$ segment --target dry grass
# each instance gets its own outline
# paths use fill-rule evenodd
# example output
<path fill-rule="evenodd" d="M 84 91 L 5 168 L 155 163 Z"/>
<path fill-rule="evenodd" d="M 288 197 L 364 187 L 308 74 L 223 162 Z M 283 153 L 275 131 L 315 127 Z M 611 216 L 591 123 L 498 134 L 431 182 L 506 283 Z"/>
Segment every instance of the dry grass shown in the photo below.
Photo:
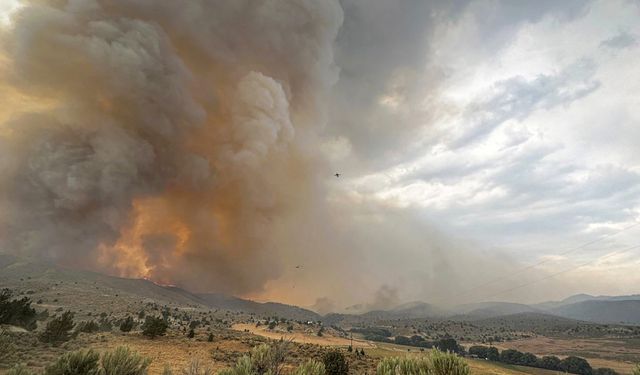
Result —
<path fill-rule="evenodd" d="M 637 343 L 632 343 L 624 339 L 608 339 L 604 338 L 592 339 L 566 339 L 542 337 L 537 337 L 528 339 L 518 340 L 503 344 L 503 346 L 497 345 L 500 349 L 510 348 L 533 353 L 537 355 L 553 355 L 561 357 L 565 356 L 574 355 L 586 358 L 593 368 L 606 367 L 612 368 L 622 374 L 630 374 L 634 364 L 640 357 L 640 345 Z"/>
<path fill-rule="evenodd" d="M 522 375 L 526 374 L 535 375 L 554 375 L 561 374 L 560 372 L 521 366 L 514 366 L 481 360 L 474 360 L 468 360 L 472 374 L 493 375 Z"/>
<path fill-rule="evenodd" d="M 239 331 L 247 331 L 253 334 L 272 339 L 278 339 L 283 338 L 298 343 L 311 344 L 325 346 L 337 346 L 348 347 L 352 341 L 347 338 L 333 336 L 329 334 L 325 334 L 320 338 L 314 331 L 310 332 L 302 332 L 298 331 L 290 332 L 278 330 L 270 330 L 265 326 L 256 327 L 255 324 L 248 324 L 242 323 L 240 324 L 234 324 L 232 328 Z M 353 339 L 353 346 L 357 348 L 362 348 L 366 349 L 375 347 L 374 343 L 369 341 Z"/>
<path fill-rule="evenodd" d="M 295 342 L 287 366 L 294 366 L 307 359 L 320 359 L 327 347 L 341 347 L 348 357 L 353 373 L 373 373 L 378 360 L 382 357 L 419 354 L 419 348 L 354 339 L 355 348 L 364 348 L 366 357 L 359 357 L 345 350 L 351 342 L 348 338 L 338 336 L 339 332 L 330 332 L 319 338 L 313 330 L 297 329 L 291 333 L 281 330 L 270 330 L 264 326 L 257 327 L 253 324 L 239 323 L 228 329 L 213 326 L 198 328 L 194 339 L 187 339 L 182 329 L 171 328 L 167 336 L 151 340 L 144 338 L 139 331 L 124 334 L 116 330 L 106 333 L 81 334 L 73 340 L 58 347 L 40 343 L 32 332 L 11 332 L 12 347 L 7 360 L 3 360 L 6 369 L 0 369 L 0 374 L 4 373 L 9 364 L 22 363 L 33 369 L 41 369 L 66 351 L 88 348 L 102 351 L 125 345 L 152 359 L 150 374 L 161 374 L 165 365 L 171 366 L 175 374 L 196 358 L 204 366 L 217 370 L 228 367 L 254 346 L 269 339 L 287 339 Z M 587 358 L 593 367 L 610 367 L 623 374 L 629 374 L 633 365 L 632 361 L 625 362 L 622 358 L 640 358 L 640 343 L 623 339 L 571 339 L 537 337 L 504 343 L 500 349 L 512 348 L 540 355 L 555 355 L 559 356 L 578 355 Z M 519 374 L 550 375 L 556 372 L 524 367 L 511 366 L 483 361 L 469 360 L 472 374 L 506 375 Z M 214 336 L 213 343 L 206 340 L 210 329 Z"/>
<path fill-rule="evenodd" d="M 264 337 L 240 331 L 226 330 L 214 330 L 214 342 L 207 342 L 207 331 L 198 329 L 195 339 L 187 339 L 183 334 L 174 331 L 166 336 L 152 340 L 144 338 L 139 332 L 124 334 L 118 332 L 97 334 L 82 334 L 76 339 L 60 347 L 56 348 L 26 340 L 22 344 L 17 342 L 18 352 L 22 353 L 19 362 L 23 362 L 33 369 L 40 369 L 65 351 L 83 348 L 92 348 L 102 352 L 124 345 L 153 360 L 149 369 L 149 375 L 162 374 L 165 365 L 169 365 L 176 373 L 197 358 L 204 367 L 209 367 L 215 371 L 228 367 L 254 346 L 264 342 L 269 338 L 280 339 L 267 332 L 258 329 L 257 333 L 265 333 Z M 386 356 L 415 355 L 421 354 L 419 349 L 391 344 L 376 343 L 364 341 L 357 341 L 364 349 L 367 356 L 361 357 L 343 350 L 349 362 L 351 373 L 358 374 L 373 374 L 378 360 Z M 308 359 L 320 359 L 328 347 L 343 346 L 348 345 L 349 340 L 336 337 L 313 337 L 304 335 L 298 337 L 301 341 L 293 345 L 287 360 L 287 367 L 291 368 Z M 557 372 L 518 366 L 511 366 L 480 360 L 468 360 L 472 374 L 485 375 L 553 375 Z M 4 374 L 6 370 L 0 370 L 0 374 Z"/>
<path fill-rule="evenodd" d="M 150 374 L 160 374 L 165 364 L 170 364 L 175 370 L 185 367 L 193 359 L 199 359 L 202 364 L 217 369 L 226 367 L 235 361 L 239 355 L 247 351 L 261 339 L 253 338 L 233 332 L 219 332 L 215 334 L 213 342 L 207 342 L 207 333 L 202 331 L 193 339 L 188 339 L 182 334 L 173 332 L 164 337 L 160 337 L 153 340 L 147 339 L 138 332 L 123 334 L 115 331 L 109 333 L 87 334 L 81 334 L 75 339 L 58 347 L 55 347 L 41 343 L 32 335 L 25 334 L 14 338 L 15 345 L 11 357 L 5 364 L 23 363 L 32 369 L 41 369 L 65 352 L 81 349 L 90 348 L 100 351 L 110 350 L 123 345 L 127 346 L 152 360 L 150 368 Z"/>

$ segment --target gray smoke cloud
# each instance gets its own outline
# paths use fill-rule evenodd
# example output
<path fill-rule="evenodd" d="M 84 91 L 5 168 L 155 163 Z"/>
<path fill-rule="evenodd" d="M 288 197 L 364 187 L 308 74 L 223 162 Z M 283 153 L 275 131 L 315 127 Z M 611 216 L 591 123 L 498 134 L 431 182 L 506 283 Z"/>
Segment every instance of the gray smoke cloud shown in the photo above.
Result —
<path fill-rule="evenodd" d="M 266 281 L 279 275 L 278 244 L 272 233 L 275 222 L 305 208 L 305 197 L 315 191 L 322 168 L 313 144 L 323 123 L 323 96 L 338 77 L 331 47 L 342 22 L 342 9 L 336 1 L 289 1 L 167 2 L 131 1 L 28 1 L 15 16 L 11 28 L 2 35 L 3 56 L 8 62 L 2 77 L 3 91 L 24 97 L 28 103 L 48 102 L 44 108 L 13 108 L 2 125 L 0 151 L 1 247 L 7 251 L 128 276 L 143 277 L 196 289 L 243 293 L 259 290 Z"/>
<path fill-rule="evenodd" d="M 438 17 L 455 17 L 467 3 L 406 1 L 397 7 L 383 1 L 249 0 L 220 1 L 94 0 L 39 0 L 26 3 L 0 37 L 0 91 L 12 105 L 0 111 L 0 248 L 4 251 L 128 277 L 144 277 L 198 291 L 217 291 L 258 298 L 314 305 L 324 313 L 357 303 L 372 308 L 385 308 L 405 300 L 423 299 L 451 303 L 455 291 L 464 290 L 511 264 L 441 232 L 416 212 L 389 207 L 327 182 L 335 171 L 321 148 L 328 137 L 345 136 L 353 146 L 356 162 L 344 161 L 347 174 L 359 167 L 372 170 L 402 157 L 397 149 L 414 135 L 416 116 L 427 122 L 437 112 L 435 101 L 426 100 L 436 95 L 443 69 L 435 67 L 416 80 L 431 54 L 427 40 Z M 401 113 L 379 107 L 378 99 L 386 94 L 398 99 L 410 109 Z"/>

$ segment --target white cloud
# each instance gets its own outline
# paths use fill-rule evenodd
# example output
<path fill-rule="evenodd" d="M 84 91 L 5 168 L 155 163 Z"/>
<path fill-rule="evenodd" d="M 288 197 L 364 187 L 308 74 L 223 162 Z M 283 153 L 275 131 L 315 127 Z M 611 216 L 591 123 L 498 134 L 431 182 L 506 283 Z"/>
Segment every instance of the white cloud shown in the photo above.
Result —
<path fill-rule="evenodd" d="M 406 148 L 406 157 L 353 181 L 353 188 L 360 194 L 400 207 L 421 209 L 428 217 L 453 231 L 508 251 L 525 263 L 545 259 L 561 260 L 568 265 L 590 260 L 629 245 L 640 228 L 589 247 L 564 259 L 557 256 L 562 250 L 619 230 L 638 219 L 640 210 L 640 120 L 637 108 L 640 91 L 640 48 L 634 36 L 640 34 L 640 8 L 629 1 L 596 1 L 565 16 L 550 11 L 540 16 L 498 22 L 498 26 L 482 19 L 503 20 L 512 16 L 494 2 L 475 2 L 454 22 L 445 20 L 436 26 L 430 41 L 433 57 L 425 73 L 437 66 L 447 72 L 434 99 L 444 110 L 426 124 L 417 116 L 412 148 Z M 589 267 L 601 274 L 624 267 L 629 258 L 612 256 Z M 403 102 L 391 100 L 389 96 L 379 105 L 388 107 L 392 102 L 394 111 L 402 111 Z M 582 287 L 599 288 L 593 280 Z"/>
<path fill-rule="evenodd" d="M 13 12 L 15 12 L 20 6 L 20 0 L 0 0 L 0 26 L 7 26 L 10 22 L 10 18 Z"/>

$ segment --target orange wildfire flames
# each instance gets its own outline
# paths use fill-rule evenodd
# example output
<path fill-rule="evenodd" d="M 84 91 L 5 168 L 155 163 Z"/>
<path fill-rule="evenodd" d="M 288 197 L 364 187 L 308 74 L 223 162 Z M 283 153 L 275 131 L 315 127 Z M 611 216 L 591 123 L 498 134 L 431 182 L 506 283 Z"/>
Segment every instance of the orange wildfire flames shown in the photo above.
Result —
<path fill-rule="evenodd" d="M 170 267 L 171 259 L 184 254 L 191 236 L 191 232 L 187 225 L 178 218 L 170 215 L 165 198 L 158 198 L 154 197 L 137 199 L 133 203 L 130 220 L 131 225 L 121 230 L 119 240 L 112 246 L 102 244 L 99 250 L 100 256 L 99 261 L 103 266 L 112 268 L 114 272 L 124 277 L 134 277 L 151 279 L 156 282 L 168 284 L 169 280 L 162 280 L 154 271 L 159 268 Z M 148 249 L 145 248 L 144 239 L 153 236 L 169 235 L 176 240 L 170 248 L 166 249 L 152 260 Z"/>

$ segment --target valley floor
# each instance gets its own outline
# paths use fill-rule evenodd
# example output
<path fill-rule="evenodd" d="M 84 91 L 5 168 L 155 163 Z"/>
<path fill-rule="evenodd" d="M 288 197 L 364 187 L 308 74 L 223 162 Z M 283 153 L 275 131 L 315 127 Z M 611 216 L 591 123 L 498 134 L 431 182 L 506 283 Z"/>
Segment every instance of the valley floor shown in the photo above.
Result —
<path fill-rule="evenodd" d="M 547 355 L 567 356 L 574 355 L 586 358 L 593 368 L 606 367 L 611 368 L 623 374 L 630 374 L 635 362 L 640 359 L 640 340 L 636 339 L 623 339 L 601 338 L 586 339 L 584 338 L 561 338 L 535 337 L 526 339 L 516 340 L 503 345 L 495 344 L 500 349 L 515 349 L 524 352 L 530 352 L 540 356 Z"/>
<path fill-rule="evenodd" d="M 576 355 L 586 358 L 594 368 L 603 367 L 611 368 L 622 374 L 630 374 L 634 365 L 633 358 L 640 358 L 640 343 L 631 342 L 621 339 L 565 339 L 541 337 L 518 340 L 501 345 L 495 345 L 500 349 L 515 349 L 525 352 L 530 352 L 540 356 L 547 355 L 557 355 L 561 356 Z M 253 324 L 234 324 L 233 329 L 254 334 L 271 339 L 277 339 L 284 338 L 299 343 L 312 344 L 324 346 L 337 346 L 348 347 L 351 341 L 349 338 L 327 336 L 318 337 L 314 332 L 295 332 L 291 333 L 271 330 L 264 326 L 257 327 Z M 559 372 L 523 366 L 515 366 L 483 360 L 468 359 L 473 374 L 501 375 L 520 374 L 546 375 L 559 374 Z M 353 338 L 353 346 L 357 348 L 364 348 L 368 355 L 378 358 L 418 353 L 418 348 L 363 340 Z M 619 358 L 629 358 L 629 361 L 624 361 Z"/>
<path fill-rule="evenodd" d="M 53 347 L 28 341 L 16 343 L 20 361 L 34 368 L 41 368 L 65 351 L 90 348 L 100 351 L 109 350 L 121 345 L 126 345 L 152 360 L 149 375 L 161 374 L 165 365 L 170 365 L 175 371 L 188 365 L 193 359 L 197 359 L 205 366 L 218 370 L 229 366 L 252 347 L 269 339 L 278 339 L 282 337 L 297 343 L 291 351 L 291 364 L 306 358 L 318 357 L 324 348 L 333 346 L 348 347 L 350 339 L 328 335 L 320 337 L 311 332 L 297 332 L 287 335 L 250 324 L 235 324 L 232 330 L 216 330 L 213 342 L 206 341 L 207 333 L 203 331 L 199 332 L 194 339 L 187 339 L 182 334 L 172 334 L 152 340 L 145 338 L 138 332 L 126 334 L 115 332 L 95 334 L 81 334 L 74 340 L 60 347 Z M 420 352 L 417 348 L 354 339 L 354 347 L 365 349 L 366 357 L 348 356 L 354 374 L 372 374 L 379 359 L 388 356 L 400 356 L 416 354 Z M 595 344 L 590 340 L 574 341 L 538 338 L 508 343 L 510 347 L 517 348 L 538 354 L 557 353 L 561 350 L 581 350 Z M 467 359 L 474 375 L 552 375 L 558 372 L 520 366 L 514 366 L 482 360 Z M 630 374 L 631 364 L 598 358 L 588 358 L 596 366 L 605 366 L 614 368 L 622 374 Z M 6 374 L 6 370 L 0 370 L 0 374 Z"/>

